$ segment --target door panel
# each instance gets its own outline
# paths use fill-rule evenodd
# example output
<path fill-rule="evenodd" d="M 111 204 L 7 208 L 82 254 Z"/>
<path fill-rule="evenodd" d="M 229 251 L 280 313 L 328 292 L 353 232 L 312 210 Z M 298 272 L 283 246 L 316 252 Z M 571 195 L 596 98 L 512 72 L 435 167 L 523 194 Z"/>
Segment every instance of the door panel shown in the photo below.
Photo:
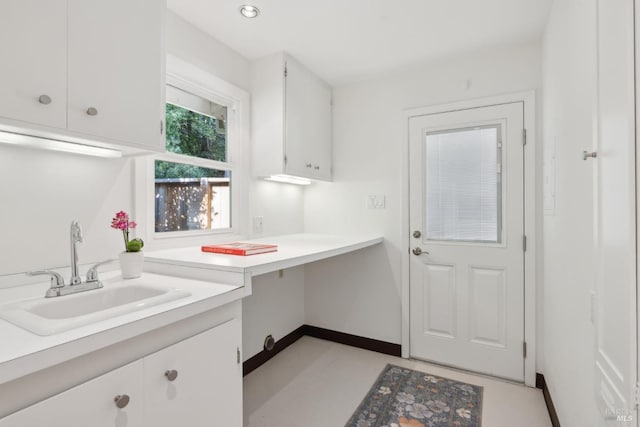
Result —
<path fill-rule="evenodd" d="M 422 286 L 424 290 L 423 299 L 423 305 L 428 308 L 424 314 L 423 330 L 425 334 L 430 334 L 442 337 L 455 338 L 455 270 L 453 265 L 426 265 L 423 271 Z"/>
<path fill-rule="evenodd" d="M 524 335 L 524 258 L 522 241 L 524 232 L 524 193 L 522 136 L 524 108 L 521 102 L 414 117 L 410 119 L 410 231 L 421 231 L 420 237 L 411 239 L 412 246 L 421 249 L 423 253 L 411 255 L 410 263 L 410 355 L 414 357 L 520 381 L 524 381 L 523 339 Z"/>

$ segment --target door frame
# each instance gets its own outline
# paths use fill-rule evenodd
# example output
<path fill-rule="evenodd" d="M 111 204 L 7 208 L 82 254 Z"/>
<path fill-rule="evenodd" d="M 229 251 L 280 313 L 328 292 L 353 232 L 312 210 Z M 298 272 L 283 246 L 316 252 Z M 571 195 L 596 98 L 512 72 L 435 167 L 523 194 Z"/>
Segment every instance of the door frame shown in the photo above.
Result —
<path fill-rule="evenodd" d="M 536 210 L 536 202 L 542 197 L 537 197 L 536 166 L 537 150 L 536 95 L 535 91 L 513 93 L 409 109 L 404 111 L 403 126 L 404 139 L 403 152 L 402 197 L 402 231 L 403 235 L 401 292 L 402 296 L 402 358 L 410 358 L 410 261 L 409 184 L 410 180 L 409 161 L 409 120 L 414 117 L 517 102 L 524 102 L 524 126 L 526 130 L 526 144 L 524 149 L 524 232 L 527 237 L 524 255 L 524 338 L 527 349 L 527 356 L 524 360 L 524 384 L 535 388 L 537 351 L 536 340 L 536 318 L 537 258 L 537 223 L 543 218 Z"/>

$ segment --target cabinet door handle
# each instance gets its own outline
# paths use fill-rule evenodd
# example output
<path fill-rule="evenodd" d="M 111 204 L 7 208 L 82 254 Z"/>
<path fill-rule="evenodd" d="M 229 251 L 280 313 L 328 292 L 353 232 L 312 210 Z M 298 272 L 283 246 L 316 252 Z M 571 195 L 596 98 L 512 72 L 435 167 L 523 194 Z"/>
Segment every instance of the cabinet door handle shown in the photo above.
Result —
<path fill-rule="evenodd" d="M 173 381 L 178 377 L 178 371 L 174 370 L 168 370 L 166 371 L 165 371 L 164 375 L 168 380 L 172 382 Z"/>
<path fill-rule="evenodd" d="M 318 165 L 313 168 L 316 170 L 320 170 L 320 166 Z"/>
<path fill-rule="evenodd" d="M 119 409 L 123 409 L 124 408 L 128 405 L 130 401 L 130 397 L 128 395 L 124 394 L 122 395 L 117 395 L 114 399 L 116 405 Z"/>
<path fill-rule="evenodd" d="M 308 168 L 312 168 L 312 164 L 311 163 L 307 163 L 305 166 Z"/>
<path fill-rule="evenodd" d="M 47 105 L 51 103 L 52 101 L 52 100 L 48 95 L 44 94 L 39 96 L 38 100 L 40 104 Z"/>
<path fill-rule="evenodd" d="M 94 116 L 98 115 L 98 110 L 96 109 L 97 108 L 91 107 L 87 109 L 86 114 L 90 116 Z"/>

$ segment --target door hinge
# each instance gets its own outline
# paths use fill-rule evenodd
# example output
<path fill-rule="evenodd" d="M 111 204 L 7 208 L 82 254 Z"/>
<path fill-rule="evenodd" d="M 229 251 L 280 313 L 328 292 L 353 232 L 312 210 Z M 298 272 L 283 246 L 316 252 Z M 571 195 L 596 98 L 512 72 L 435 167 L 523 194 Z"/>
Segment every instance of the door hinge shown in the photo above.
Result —
<path fill-rule="evenodd" d="M 163 135 L 164 131 L 164 122 L 162 119 L 160 122 L 160 134 Z"/>
<path fill-rule="evenodd" d="M 240 364 L 241 360 L 241 354 L 238 346 L 237 349 L 237 364 Z"/>
<path fill-rule="evenodd" d="M 523 235 L 523 251 L 526 252 L 527 248 L 527 236 L 525 235 Z"/>
<path fill-rule="evenodd" d="M 522 132 L 522 142 L 523 146 L 525 146 L 527 142 L 527 133 L 526 129 L 523 129 Z"/>
<path fill-rule="evenodd" d="M 284 76 L 285 78 L 288 77 L 288 69 L 286 64 L 285 63 L 284 72 Z"/>
<path fill-rule="evenodd" d="M 638 382 L 636 382 L 634 386 L 634 402 L 635 408 L 638 408 L 640 405 L 640 383 Z"/>
<path fill-rule="evenodd" d="M 286 165 L 288 160 L 286 154 L 283 159 L 284 163 L 284 165 Z"/>
<path fill-rule="evenodd" d="M 526 341 L 523 341 L 523 358 L 526 358 L 527 356 L 527 345 Z"/>

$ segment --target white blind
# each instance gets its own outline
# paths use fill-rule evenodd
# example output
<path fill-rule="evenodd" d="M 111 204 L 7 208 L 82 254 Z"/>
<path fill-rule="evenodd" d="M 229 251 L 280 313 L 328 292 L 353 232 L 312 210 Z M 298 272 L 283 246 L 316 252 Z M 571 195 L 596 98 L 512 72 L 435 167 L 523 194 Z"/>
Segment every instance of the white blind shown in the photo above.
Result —
<path fill-rule="evenodd" d="M 500 242 L 501 238 L 501 170 L 501 148 L 499 142 L 500 126 L 484 126 L 484 127 L 450 130 L 439 132 L 427 133 L 425 141 L 425 180 L 426 196 L 425 205 L 427 239 L 432 240 L 483 242 Z"/>

